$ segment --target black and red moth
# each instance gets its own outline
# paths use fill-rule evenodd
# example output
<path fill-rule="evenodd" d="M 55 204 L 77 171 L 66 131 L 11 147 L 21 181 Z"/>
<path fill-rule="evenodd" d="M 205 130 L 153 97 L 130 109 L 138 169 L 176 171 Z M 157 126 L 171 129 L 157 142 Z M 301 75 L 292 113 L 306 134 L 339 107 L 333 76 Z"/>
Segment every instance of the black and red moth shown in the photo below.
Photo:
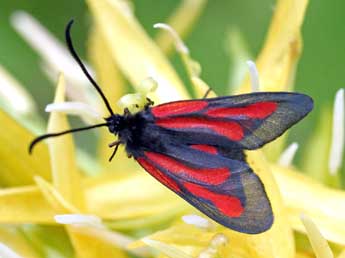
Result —
<path fill-rule="evenodd" d="M 119 145 L 124 144 L 128 155 L 133 157 L 146 171 L 171 190 L 209 217 L 226 227 L 245 233 L 254 234 L 264 232 L 270 228 L 274 219 L 270 202 L 260 179 L 254 172 L 246 160 L 245 150 L 254 150 L 259 148 L 275 139 L 308 114 L 313 109 L 313 102 L 311 98 L 304 94 L 283 92 L 263 92 L 206 99 L 186 100 L 167 103 L 152 107 L 151 100 L 141 112 L 133 114 L 126 109 L 123 115 L 114 114 L 109 103 L 98 85 L 89 74 L 73 47 L 70 35 L 72 20 L 66 28 L 66 39 L 69 50 L 88 78 L 100 95 L 110 113 L 104 123 L 57 133 L 46 134 L 34 139 L 29 148 L 30 153 L 37 142 L 47 138 L 103 126 L 107 126 L 111 134 L 118 136 L 118 140 L 110 144 L 114 151 L 110 159 L 114 156 Z"/>

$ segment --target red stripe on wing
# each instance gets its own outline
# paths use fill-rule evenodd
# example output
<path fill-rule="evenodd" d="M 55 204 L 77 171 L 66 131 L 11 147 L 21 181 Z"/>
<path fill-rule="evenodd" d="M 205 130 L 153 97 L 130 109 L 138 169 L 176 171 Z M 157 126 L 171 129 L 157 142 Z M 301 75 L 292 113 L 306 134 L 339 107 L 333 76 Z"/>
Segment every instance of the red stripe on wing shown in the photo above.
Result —
<path fill-rule="evenodd" d="M 191 113 L 199 111 L 205 108 L 208 104 L 206 101 L 182 101 L 178 102 L 174 102 L 161 105 L 152 108 L 151 111 L 153 115 L 157 118 L 175 115 L 178 115 Z"/>
<path fill-rule="evenodd" d="M 192 178 L 207 184 L 213 185 L 217 185 L 222 183 L 226 181 L 230 176 L 230 170 L 227 168 L 192 168 L 185 165 L 171 158 L 161 154 L 150 152 L 145 152 L 145 156 L 159 166 L 166 169 L 171 173 L 178 175 L 186 175 L 190 178 Z"/>
<path fill-rule="evenodd" d="M 184 182 L 184 187 L 194 195 L 206 199 L 210 201 L 217 207 L 219 211 L 223 213 L 224 215 L 232 217 L 240 217 L 244 209 L 240 201 L 237 197 L 219 194 L 213 192 L 201 186 L 192 183 L 186 182 L 185 184 Z"/>
<path fill-rule="evenodd" d="M 206 114 L 212 117 L 216 117 L 221 118 L 235 116 L 245 116 L 251 118 L 256 118 L 261 119 L 265 118 L 273 113 L 277 109 L 278 105 L 276 102 L 259 102 L 243 107 L 235 107 L 215 108 L 211 108 L 207 110 Z"/>
<path fill-rule="evenodd" d="M 211 130 L 234 141 L 238 141 L 242 140 L 244 136 L 244 132 L 242 127 L 238 123 L 234 122 L 226 121 L 219 121 L 209 120 L 201 118 L 189 117 L 175 117 L 177 118 L 165 119 L 156 120 L 156 124 L 162 127 L 173 129 L 177 129 L 200 128 L 206 128 Z"/>
<path fill-rule="evenodd" d="M 214 155 L 218 153 L 218 151 L 216 147 L 208 145 L 200 145 L 196 144 L 198 145 L 190 145 L 191 148 L 203 151 Z"/>
<path fill-rule="evenodd" d="M 172 179 L 168 177 L 159 170 L 159 169 L 143 158 L 140 157 L 136 159 L 140 165 L 154 177 L 162 183 L 171 189 L 176 192 L 180 192 L 181 191 L 178 185 Z"/>

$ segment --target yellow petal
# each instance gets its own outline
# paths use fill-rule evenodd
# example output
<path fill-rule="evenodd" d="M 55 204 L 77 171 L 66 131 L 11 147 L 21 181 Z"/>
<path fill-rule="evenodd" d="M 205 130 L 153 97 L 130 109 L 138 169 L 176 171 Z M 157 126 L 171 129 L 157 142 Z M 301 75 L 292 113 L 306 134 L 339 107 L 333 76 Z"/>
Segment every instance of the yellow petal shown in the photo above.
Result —
<path fill-rule="evenodd" d="M 81 189 L 80 175 L 76 165 L 74 145 L 72 135 L 68 134 L 63 136 L 52 138 L 48 140 L 49 151 L 51 157 L 51 161 L 53 184 L 56 189 L 63 197 L 66 201 L 71 203 L 78 207 L 83 207 L 83 193 Z M 48 132 L 51 133 L 59 132 L 70 129 L 65 113 L 52 112 L 49 119 L 48 128 Z M 63 74 L 60 74 L 54 102 L 59 103 L 64 102 L 65 90 L 65 82 Z"/>
<path fill-rule="evenodd" d="M 2 133 L 0 135 L 0 156 L 1 164 L 0 183 L 4 186 L 9 186 L 28 185 L 34 183 L 33 176 L 38 175 L 48 179 L 50 178 L 50 171 L 48 151 L 46 146 L 42 144 L 36 148 L 31 156 L 28 153 L 28 148 L 29 144 L 34 138 L 33 134 L 24 128 L 4 112 L 0 110 L 0 121 Z"/>
<path fill-rule="evenodd" d="M 247 153 L 247 161 L 260 178 L 265 186 L 266 191 L 272 205 L 274 216 L 274 222 L 271 229 L 261 234 L 255 235 L 251 235 L 243 234 L 229 230 L 224 230 L 223 233 L 229 238 L 230 244 L 234 241 L 239 244 L 236 246 L 243 251 L 237 250 L 240 252 L 246 252 L 248 257 L 263 257 L 267 258 L 270 257 L 274 258 L 281 257 L 294 257 L 295 253 L 293 236 L 291 228 L 288 222 L 288 218 L 284 208 L 280 192 L 276 183 L 270 171 L 270 169 L 263 155 L 260 151 L 251 151 Z M 230 250 L 233 245 L 229 245 Z"/>
<path fill-rule="evenodd" d="M 188 254 L 183 251 L 172 245 L 165 244 L 165 243 L 147 238 L 144 238 L 142 241 L 149 246 L 150 246 L 167 255 L 168 257 L 173 258 L 191 258 L 195 257 Z"/>
<path fill-rule="evenodd" d="M 166 212 L 174 214 L 177 212 L 181 212 L 186 206 L 184 202 L 172 192 L 162 185 L 149 175 L 142 172 L 131 177 L 119 178 L 112 176 L 106 176 L 96 180 L 87 180 L 85 183 L 87 206 L 87 210 L 91 213 L 95 214 L 103 218 L 112 219 L 136 219 L 163 213 Z"/>
<path fill-rule="evenodd" d="M 68 236 L 63 227 L 59 226 L 51 225 L 39 225 L 25 224 L 20 227 L 21 232 L 30 243 L 40 255 L 39 257 L 74 257 L 73 249 L 69 240 Z"/>
<path fill-rule="evenodd" d="M 0 243 L 5 245 L 18 255 L 24 258 L 37 258 L 41 256 L 36 252 L 36 251 L 32 245 L 30 245 L 30 244 L 20 231 L 13 227 L 5 226 L 1 226 L 0 229 Z M 1 256 L 5 258 L 10 258 L 8 257 L 7 257 Z"/>
<path fill-rule="evenodd" d="M 155 232 L 154 234 L 147 236 L 138 241 L 134 242 L 128 246 L 131 248 L 136 248 L 141 247 L 145 244 L 150 246 L 171 257 L 179 257 L 176 255 L 181 255 L 181 257 L 195 257 L 207 247 L 212 239 L 216 234 L 216 232 L 210 232 L 203 230 L 191 225 L 184 224 L 180 222 L 178 225 L 175 225 L 167 229 Z"/>
<path fill-rule="evenodd" d="M 78 257 L 83 258 L 97 258 L 101 257 L 114 258 L 125 258 L 129 257 L 124 250 L 119 249 L 113 242 L 101 235 L 98 231 L 88 227 L 68 226 L 68 232 L 72 242 L 72 244 Z"/>
<path fill-rule="evenodd" d="M 157 81 L 159 86 L 156 92 L 159 102 L 163 102 L 187 98 L 187 93 L 181 81 L 160 50 L 148 36 L 130 11 L 124 7 L 124 1 L 112 0 L 88 0 L 87 2 L 97 24 L 101 30 L 108 44 L 111 48 L 112 55 L 121 70 L 128 78 L 134 87 L 138 87 L 143 80 L 150 77 Z"/>
<path fill-rule="evenodd" d="M 298 253 L 300 252 L 296 253 L 296 254 L 295 258 L 311 258 L 311 255 L 308 253 Z"/>
<path fill-rule="evenodd" d="M 303 22 L 304 16 L 308 2 L 308 0 L 279 0 L 276 5 L 274 14 L 264 46 L 259 55 L 256 61 L 260 77 L 262 91 L 282 91 L 291 90 L 294 79 L 296 66 L 300 55 L 302 46 L 301 35 L 301 27 Z M 248 79 L 240 88 L 238 92 L 250 92 L 250 83 Z"/>
<path fill-rule="evenodd" d="M 336 257 L 339 258 L 345 258 L 345 249 Z"/>
<path fill-rule="evenodd" d="M 272 166 L 273 173 L 281 190 L 290 222 L 294 229 L 305 233 L 305 229 L 300 220 L 300 214 L 302 213 L 310 217 L 318 226 L 322 235 L 328 240 L 345 246 L 345 227 L 341 225 L 345 225 L 345 192 L 343 191 L 328 188 L 305 176 L 299 172 L 290 168 L 289 169 L 277 166 Z"/>
<path fill-rule="evenodd" d="M 56 212 L 57 213 L 80 213 L 80 211 L 70 203 L 66 200 L 64 198 L 50 183 L 39 177 L 35 177 L 35 180 L 38 187 L 41 192 L 45 198 Z"/>
<path fill-rule="evenodd" d="M 36 186 L 23 186 L 25 187 L 9 188 L 0 190 L 0 223 L 14 224 L 17 223 L 53 223 L 54 211 L 50 205 L 43 196 L 39 190 Z"/>
<path fill-rule="evenodd" d="M 112 108 L 116 112 L 121 112 L 115 104 L 118 99 L 124 94 L 126 93 L 126 87 L 124 79 L 121 74 L 114 60 L 112 59 L 111 54 L 112 54 L 110 48 L 107 43 L 104 36 L 99 28 L 95 25 L 92 29 L 90 35 L 88 46 L 88 51 L 89 57 L 92 63 L 97 76 L 97 80 L 98 84 L 102 87 L 102 90 L 110 103 Z M 109 112 L 104 104 L 100 98 L 100 104 L 99 104 L 102 108 L 104 116 L 110 116 Z"/>
<path fill-rule="evenodd" d="M 333 258 L 334 256 L 327 242 L 323 237 L 317 227 L 311 219 L 307 216 L 302 214 L 301 219 L 307 232 L 307 234 L 312 246 L 317 258 Z"/>
<path fill-rule="evenodd" d="M 173 27 L 182 39 L 188 34 L 199 17 L 205 6 L 207 2 L 206 0 L 183 0 L 173 13 L 168 19 L 166 23 Z M 170 54 L 174 49 L 174 42 L 169 34 L 165 31 L 159 31 L 155 39 L 160 48 L 167 54 Z"/>

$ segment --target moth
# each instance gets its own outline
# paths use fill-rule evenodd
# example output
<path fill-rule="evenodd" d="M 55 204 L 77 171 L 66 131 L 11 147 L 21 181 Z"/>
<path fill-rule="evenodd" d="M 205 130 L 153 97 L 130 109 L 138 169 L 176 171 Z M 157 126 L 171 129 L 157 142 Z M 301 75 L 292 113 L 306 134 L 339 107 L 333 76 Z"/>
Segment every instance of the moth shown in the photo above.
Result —
<path fill-rule="evenodd" d="M 308 96 L 300 93 L 278 92 L 262 92 L 232 96 L 177 101 L 154 106 L 150 99 L 141 112 L 132 113 L 126 108 L 123 114 L 115 114 L 100 87 L 89 73 L 73 47 L 70 32 L 73 20 L 67 25 L 65 33 L 67 45 L 72 55 L 103 100 L 109 112 L 109 116 L 105 118 L 103 123 L 56 133 L 45 134 L 34 139 L 29 146 L 30 154 L 36 144 L 46 138 L 92 129 L 98 127 L 107 127 L 110 133 L 118 138 L 108 145 L 114 149 L 109 161 L 113 158 L 120 144 L 125 145 L 125 149 L 129 157 L 133 157 L 145 170 L 160 182 L 206 215 L 224 226 L 243 233 L 256 234 L 268 230 L 272 225 L 274 218 L 271 205 L 266 193 L 264 185 L 247 162 L 245 151 L 258 149 L 283 134 L 286 130 L 306 116 L 313 109 L 313 100 Z"/>

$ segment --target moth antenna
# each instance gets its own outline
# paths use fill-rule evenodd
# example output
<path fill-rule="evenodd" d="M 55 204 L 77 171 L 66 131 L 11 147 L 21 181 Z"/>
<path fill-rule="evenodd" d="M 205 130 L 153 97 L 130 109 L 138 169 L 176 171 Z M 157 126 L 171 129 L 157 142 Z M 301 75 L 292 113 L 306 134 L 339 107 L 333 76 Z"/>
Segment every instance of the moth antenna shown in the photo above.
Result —
<path fill-rule="evenodd" d="M 107 123 L 101 123 L 103 124 L 98 124 L 90 126 L 85 127 L 77 128 L 72 129 L 56 133 L 50 133 L 42 135 L 36 138 L 30 143 L 28 151 L 29 151 L 29 154 L 31 154 L 33 150 L 33 149 L 36 145 L 38 143 L 43 140 L 47 138 L 55 137 L 70 133 L 71 133 L 88 130 L 95 128 L 110 125 Z"/>
<path fill-rule="evenodd" d="M 90 82 L 94 87 L 97 91 L 103 100 L 107 108 L 111 115 L 115 115 L 107 99 L 102 91 L 100 86 L 97 83 L 92 77 L 78 55 L 73 45 L 71 35 L 71 28 L 74 21 L 73 19 L 67 24 L 65 32 L 66 43 L 71 54 L 80 67 L 83 72 Z"/>

